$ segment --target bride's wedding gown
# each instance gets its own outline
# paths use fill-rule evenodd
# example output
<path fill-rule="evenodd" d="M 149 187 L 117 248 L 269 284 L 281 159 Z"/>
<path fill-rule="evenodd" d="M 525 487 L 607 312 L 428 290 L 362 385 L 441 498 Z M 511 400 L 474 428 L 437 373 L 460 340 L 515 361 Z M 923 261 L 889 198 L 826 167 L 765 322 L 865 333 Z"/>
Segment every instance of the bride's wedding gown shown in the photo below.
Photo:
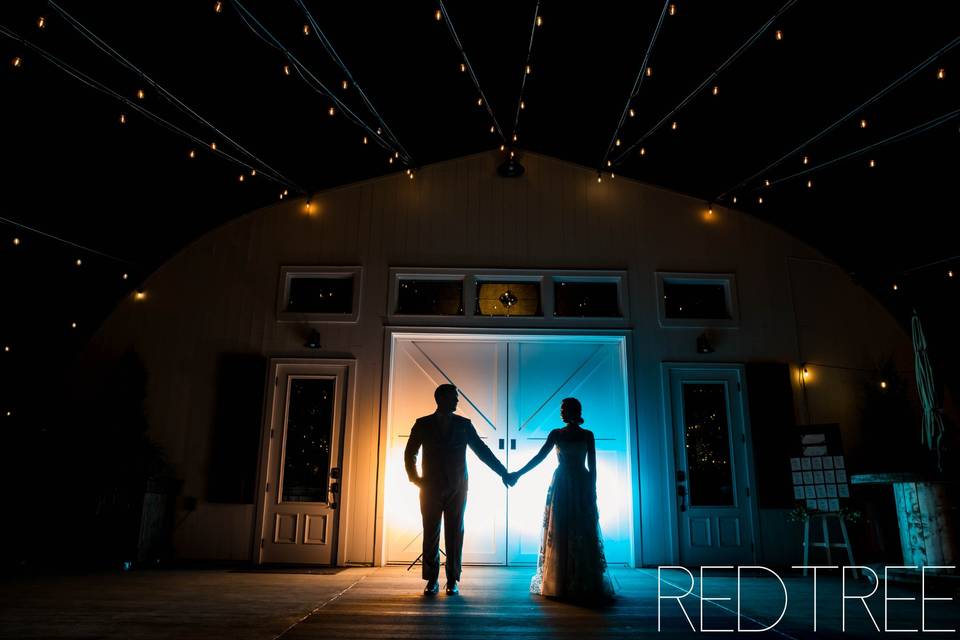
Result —
<path fill-rule="evenodd" d="M 559 433 L 556 446 L 559 463 L 548 489 L 543 522 L 543 530 L 536 574 L 531 581 L 530 590 L 539 595 L 579 600 L 601 600 L 611 598 L 616 590 L 607 568 L 599 524 L 595 490 L 585 463 L 589 445 L 590 433 L 579 429 L 571 433 Z"/>

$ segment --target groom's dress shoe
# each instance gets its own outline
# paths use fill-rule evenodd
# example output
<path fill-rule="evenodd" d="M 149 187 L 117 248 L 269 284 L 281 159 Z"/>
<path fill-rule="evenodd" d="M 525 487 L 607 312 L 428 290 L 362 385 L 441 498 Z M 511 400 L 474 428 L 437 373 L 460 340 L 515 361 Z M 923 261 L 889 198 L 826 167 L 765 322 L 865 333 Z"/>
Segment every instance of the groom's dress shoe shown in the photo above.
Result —
<path fill-rule="evenodd" d="M 447 582 L 446 589 L 446 595 L 459 595 L 459 587 L 457 581 Z"/>
<path fill-rule="evenodd" d="M 424 590 L 424 595 L 436 595 L 439 591 L 439 584 L 437 580 L 433 580 L 428 582 Z"/>

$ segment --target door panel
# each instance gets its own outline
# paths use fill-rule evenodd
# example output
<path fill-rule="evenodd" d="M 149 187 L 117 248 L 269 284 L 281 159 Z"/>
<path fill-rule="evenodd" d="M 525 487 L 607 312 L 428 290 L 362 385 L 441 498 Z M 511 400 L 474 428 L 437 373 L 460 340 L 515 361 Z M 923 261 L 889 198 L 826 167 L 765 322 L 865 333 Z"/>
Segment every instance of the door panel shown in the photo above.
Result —
<path fill-rule="evenodd" d="M 333 564 L 340 479 L 339 459 L 345 412 L 347 365 L 299 364 L 276 364 L 271 421 L 262 462 L 261 494 L 263 498 L 260 550 L 258 560 L 262 562 Z"/>
<path fill-rule="evenodd" d="M 673 429 L 674 433 L 680 557 L 683 565 L 744 564 L 753 561 L 753 507 L 750 494 L 748 459 L 748 439 L 740 398 L 739 370 L 726 369 L 690 369 L 676 367 L 669 371 Z"/>

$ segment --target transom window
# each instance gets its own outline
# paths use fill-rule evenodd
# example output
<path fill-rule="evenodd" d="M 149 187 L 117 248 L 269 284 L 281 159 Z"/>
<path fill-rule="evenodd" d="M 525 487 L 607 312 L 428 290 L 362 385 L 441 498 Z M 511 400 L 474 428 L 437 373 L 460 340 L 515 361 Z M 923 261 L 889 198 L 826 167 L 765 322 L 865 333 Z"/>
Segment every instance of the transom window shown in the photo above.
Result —
<path fill-rule="evenodd" d="M 657 272 L 657 290 L 659 315 L 661 326 L 667 327 L 738 326 L 738 313 L 734 274 L 694 274 Z"/>
<path fill-rule="evenodd" d="M 359 301 L 361 286 L 361 269 L 357 267 L 282 267 L 280 282 L 278 289 L 277 312 L 278 319 L 282 321 L 355 322 L 359 314 Z"/>

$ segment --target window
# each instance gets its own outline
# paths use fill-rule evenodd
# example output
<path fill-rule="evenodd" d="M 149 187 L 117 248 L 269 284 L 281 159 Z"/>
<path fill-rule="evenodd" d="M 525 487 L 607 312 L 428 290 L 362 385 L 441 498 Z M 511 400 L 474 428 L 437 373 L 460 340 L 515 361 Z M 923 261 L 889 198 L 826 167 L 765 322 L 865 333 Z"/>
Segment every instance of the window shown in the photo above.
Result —
<path fill-rule="evenodd" d="M 554 278 L 554 298 L 555 306 L 554 315 L 562 317 L 583 317 L 606 318 L 621 317 L 619 281 L 591 281 Z"/>
<path fill-rule="evenodd" d="M 475 316 L 503 316 L 507 317 L 536 316 L 542 316 L 539 282 L 489 282 L 477 281 L 476 286 L 476 295 Z"/>
<path fill-rule="evenodd" d="M 359 314 L 359 300 L 361 285 L 361 271 L 359 267 L 282 267 L 277 306 L 278 320 L 285 321 L 355 322 Z"/>
<path fill-rule="evenodd" d="M 437 315 L 452 316 L 463 315 L 464 311 L 463 302 L 463 279 L 426 278 L 422 279 L 401 278 L 398 283 L 395 313 L 399 315 Z"/>
<path fill-rule="evenodd" d="M 736 327 L 738 323 L 738 313 L 734 274 L 709 274 L 657 273 L 657 289 L 660 324 L 664 327 Z"/>

